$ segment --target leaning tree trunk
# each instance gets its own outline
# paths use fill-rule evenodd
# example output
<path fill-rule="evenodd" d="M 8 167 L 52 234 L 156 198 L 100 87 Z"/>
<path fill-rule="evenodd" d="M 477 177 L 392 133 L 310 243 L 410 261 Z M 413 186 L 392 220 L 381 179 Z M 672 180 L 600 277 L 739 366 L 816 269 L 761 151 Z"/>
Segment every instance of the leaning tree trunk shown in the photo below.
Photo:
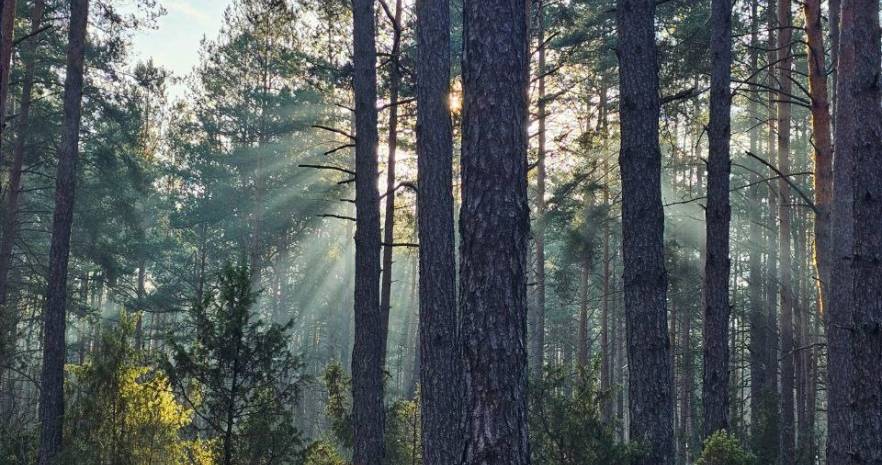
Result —
<path fill-rule="evenodd" d="M 529 211 L 527 187 L 528 96 L 529 67 L 527 0 L 466 0 L 463 7 L 464 29 L 462 155 L 462 201 L 460 221 L 460 288 L 465 394 L 465 450 L 459 463 L 466 465 L 525 465 L 530 463 L 527 428 L 526 274 L 528 269 Z"/>
<path fill-rule="evenodd" d="M 461 425 L 462 399 L 462 362 L 459 348 L 455 282 L 454 201 L 452 191 L 452 125 L 448 102 L 450 67 L 450 28 L 449 5 L 448 0 L 417 1 L 416 12 L 417 60 L 416 64 L 418 193 L 417 198 L 418 233 L 419 237 L 419 348 L 415 358 L 418 362 L 421 393 L 422 458 L 425 465 L 447 465 L 456 463 L 462 458 L 463 440 Z"/>
<path fill-rule="evenodd" d="M 791 267 L 791 231 L 790 186 L 787 179 L 781 178 L 778 182 L 779 234 L 780 259 L 778 284 L 781 302 L 780 322 L 781 340 L 781 409 L 782 465 L 792 465 L 795 461 L 794 366 L 793 301 Z M 791 6 L 790 0 L 779 0 L 777 6 L 779 30 L 778 34 L 779 72 L 778 82 L 780 91 L 778 102 L 778 135 L 777 139 L 778 153 L 778 169 L 783 173 L 788 174 L 790 170 L 791 107 L 789 103 L 792 89 L 791 70 L 793 60 L 791 52 L 792 33 Z"/>
<path fill-rule="evenodd" d="M 728 286 L 730 270 L 729 247 L 729 229 L 731 213 L 729 197 L 729 179 L 731 167 L 729 142 L 731 130 L 730 123 L 731 93 L 730 89 L 732 56 L 731 33 L 732 7 L 731 0 L 712 0 L 710 49 L 712 58 L 709 135 L 708 196 L 706 212 L 706 249 L 703 348 L 704 359 L 703 384 L 704 436 L 708 437 L 715 432 L 728 429 L 729 397 L 729 315 L 730 311 Z"/>
<path fill-rule="evenodd" d="M 65 340 L 67 276 L 74 205 L 84 68 L 84 56 L 88 15 L 88 0 L 71 0 L 66 71 L 63 101 L 63 117 L 56 175 L 55 206 L 53 216 L 49 263 L 48 285 L 43 327 L 43 357 L 40 388 L 40 417 L 41 425 L 39 449 L 39 465 L 58 465 L 62 449 L 62 432 L 64 413 L 64 366 L 66 359 Z"/>
<path fill-rule="evenodd" d="M 9 272 L 12 264 L 13 252 L 18 230 L 18 207 L 22 189 L 21 183 L 24 163 L 25 143 L 29 126 L 35 70 L 36 39 L 34 38 L 29 42 L 24 54 L 25 66 L 21 100 L 17 121 L 12 164 L 10 171 L 3 222 L 2 237 L 0 241 L 0 329 L 0 384 L 3 378 L 2 373 L 11 360 L 7 359 L 14 351 L 15 343 L 15 329 L 19 315 L 13 306 L 6 307 L 9 283 Z M 31 22 L 31 34 L 37 33 L 41 24 L 45 7 L 44 0 L 36 0 L 32 9 Z"/>
<path fill-rule="evenodd" d="M 618 48 L 620 92 L 621 144 L 619 159 L 622 183 L 622 212 L 625 309 L 627 324 L 629 378 L 630 439 L 645 446 L 645 453 L 633 463 L 641 465 L 671 465 L 674 459 L 672 423 L 673 412 L 671 379 L 670 344 L 667 335 L 666 293 L 667 281 L 664 259 L 664 218 L 661 197 L 661 155 L 659 143 L 659 117 L 660 111 L 657 48 L 655 41 L 655 0 L 618 0 L 616 11 L 619 43 Z"/>
<path fill-rule="evenodd" d="M 851 379 L 852 432 L 851 463 L 861 465 L 882 465 L 882 339 L 882 216 L 882 105 L 882 91 L 880 87 L 880 46 L 879 3 L 874 0 L 843 0 L 841 14 L 842 21 L 839 72 L 839 109 L 837 113 L 837 156 L 852 161 L 852 219 L 842 218 L 853 223 L 853 253 L 851 263 L 853 273 L 853 300 L 834 304 L 851 303 L 853 322 L 851 327 L 853 370 Z"/>
<path fill-rule="evenodd" d="M 380 261 L 380 237 L 377 152 L 378 137 L 376 99 L 376 50 L 373 0 L 353 0 L 353 83 L 355 98 L 356 145 L 355 149 L 356 181 L 355 281 L 354 302 L 355 332 L 352 354 L 353 429 L 353 465 L 382 465 L 385 460 L 384 427 L 385 422 L 383 377 L 387 334 L 385 330 L 388 317 L 381 312 L 379 301 Z"/>

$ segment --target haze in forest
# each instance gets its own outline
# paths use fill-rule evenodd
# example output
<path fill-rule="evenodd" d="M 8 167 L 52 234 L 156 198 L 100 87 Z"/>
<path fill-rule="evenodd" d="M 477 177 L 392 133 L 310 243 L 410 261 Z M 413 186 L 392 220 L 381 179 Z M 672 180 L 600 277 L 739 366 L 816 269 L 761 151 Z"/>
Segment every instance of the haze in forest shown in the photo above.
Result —
<path fill-rule="evenodd" d="M 0 465 L 882 465 L 882 44 L 879 0 L 565 0 L 0 0 Z"/>

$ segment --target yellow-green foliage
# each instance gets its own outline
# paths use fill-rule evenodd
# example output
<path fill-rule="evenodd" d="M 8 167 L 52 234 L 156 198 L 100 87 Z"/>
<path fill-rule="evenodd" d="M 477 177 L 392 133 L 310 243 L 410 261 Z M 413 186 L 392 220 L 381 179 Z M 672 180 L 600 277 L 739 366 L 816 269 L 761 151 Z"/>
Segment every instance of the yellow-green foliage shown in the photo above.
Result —
<path fill-rule="evenodd" d="M 755 462 L 753 455 L 744 450 L 737 438 L 733 435 L 729 435 L 724 431 L 718 431 L 705 440 L 704 447 L 701 455 L 695 465 L 751 465 Z"/>
<path fill-rule="evenodd" d="M 334 445 L 327 441 L 323 440 L 319 440 L 312 443 L 306 450 L 304 456 L 304 465 L 346 465 L 347 461 L 341 456 Z"/>
<path fill-rule="evenodd" d="M 72 400 L 71 412 L 67 422 L 68 457 L 75 458 L 77 463 L 103 464 L 160 465 L 211 465 L 213 462 L 208 441 L 186 438 L 186 433 L 193 420 L 193 410 L 178 401 L 172 391 L 168 378 L 161 372 L 138 364 L 136 355 L 128 343 L 129 324 L 125 319 L 118 327 L 105 331 L 98 351 L 83 365 L 70 367 L 71 379 L 69 394 Z"/>

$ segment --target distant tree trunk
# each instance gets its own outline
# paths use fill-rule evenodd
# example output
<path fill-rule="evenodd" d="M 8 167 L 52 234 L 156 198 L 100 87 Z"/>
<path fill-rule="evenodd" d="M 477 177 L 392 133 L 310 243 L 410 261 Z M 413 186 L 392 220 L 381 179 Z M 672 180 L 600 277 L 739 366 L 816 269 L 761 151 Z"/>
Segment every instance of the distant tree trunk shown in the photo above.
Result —
<path fill-rule="evenodd" d="M 419 373 L 421 392 L 422 457 L 424 465 L 446 465 L 457 463 L 462 457 L 463 444 L 462 417 L 462 363 L 459 346 L 457 317 L 454 224 L 454 203 L 452 189 L 452 124 L 448 101 L 451 61 L 449 4 L 447 0 L 419 1 L 416 5 L 417 71 L 416 91 L 417 97 L 417 144 L 418 182 L 417 209 L 419 244 L 419 346 L 414 357 L 415 370 Z"/>
<path fill-rule="evenodd" d="M 731 93 L 730 89 L 732 56 L 731 29 L 732 5 L 730 0 L 712 0 L 710 49 L 712 58 L 710 109 L 710 121 L 708 127 L 709 152 L 708 173 L 708 198 L 706 212 L 706 250 L 703 343 L 704 364 L 703 369 L 703 385 L 704 437 L 708 437 L 716 431 L 728 429 L 729 387 L 729 276 L 730 270 L 729 247 L 729 228 L 731 213 L 729 198 L 729 180 L 731 168 L 729 140 L 731 132 L 730 123 Z"/>
<path fill-rule="evenodd" d="M 15 21 L 16 0 L 0 0 L 0 137 L 3 133 L 6 125 L 6 104 L 8 96 L 9 80 L 11 68 L 11 60 L 13 48 L 14 20 Z M 0 164 L 3 164 L 3 151 L 0 151 Z"/>
<path fill-rule="evenodd" d="M 672 423 L 673 412 L 671 379 L 670 345 L 667 335 L 666 289 L 667 281 L 664 259 L 664 220 L 661 199 L 661 157 L 658 128 L 660 111 L 657 48 L 655 41 L 655 0 L 618 0 L 616 12 L 619 42 L 617 51 L 619 63 L 621 136 L 620 165 L 622 184 L 622 212 L 625 310 L 627 324 L 629 380 L 630 440 L 643 444 L 647 451 L 634 463 L 640 465 L 671 465 L 674 459 Z"/>
<path fill-rule="evenodd" d="M 778 193 L 774 182 L 768 182 L 768 209 L 766 242 L 768 251 L 766 269 L 766 309 L 764 321 L 766 347 L 763 353 L 766 357 L 765 391 L 761 399 L 763 407 L 760 413 L 765 420 L 762 424 L 764 433 L 754 439 L 761 442 L 757 450 L 758 463 L 777 463 L 779 455 L 780 439 L 778 380 L 778 342 L 777 319 L 778 297 L 778 242 L 775 234 L 778 228 L 777 218 L 778 212 Z M 768 35 L 766 45 L 768 98 L 767 103 L 768 112 L 767 157 L 771 164 L 777 159 L 777 116 L 776 101 L 778 100 L 776 71 L 778 58 L 776 36 L 777 22 L 776 0 L 770 0 L 766 7 L 766 14 Z"/>
<path fill-rule="evenodd" d="M 603 270 L 601 320 L 601 391 L 606 395 L 602 412 L 604 421 L 608 424 L 613 420 L 613 399 L 611 395 L 612 384 L 611 380 L 612 348 L 610 344 L 610 313 L 609 309 L 610 289 L 610 238 L 611 232 L 610 219 L 606 218 L 603 225 Z M 601 136 L 605 142 L 608 136 L 607 123 L 608 112 L 607 107 L 607 93 L 606 84 L 602 82 L 600 101 Z M 610 170 L 608 161 L 604 160 L 603 165 L 605 182 L 602 193 L 603 208 L 611 209 L 609 184 L 611 181 Z"/>
<path fill-rule="evenodd" d="M 138 267 L 137 286 L 136 294 L 137 300 L 137 311 L 139 312 L 137 316 L 135 332 L 135 348 L 139 351 L 143 349 L 143 330 L 144 308 L 144 300 L 146 293 L 146 269 L 145 260 L 142 259 Z"/>
<path fill-rule="evenodd" d="M 685 308 L 680 312 L 679 337 L 679 343 L 682 367 L 682 373 L 679 379 L 679 392 L 678 396 L 680 404 L 678 437 L 681 444 L 679 451 L 679 456 L 676 463 L 686 464 L 689 460 L 695 446 L 692 440 L 693 435 L 692 426 L 692 402 L 694 389 L 693 384 L 694 378 L 691 336 L 692 314 Z"/>
<path fill-rule="evenodd" d="M 852 302 L 837 300 L 836 304 L 851 303 L 853 309 L 852 344 L 853 372 L 850 401 L 853 408 L 853 421 L 851 463 L 862 465 L 882 465 L 882 355 L 882 221 L 882 105 L 882 90 L 880 86 L 880 47 L 879 2 L 874 0 L 844 0 L 842 6 L 842 39 L 840 52 L 839 85 L 840 106 L 836 118 L 855 118 L 837 125 L 837 156 L 852 160 L 853 166 L 853 248 L 852 265 L 854 284 Z M 836 367 L 833 374 L 837 376 L 840 368 Z"/>
<path fill-rule="evenodd" d="M 56 176 L 55 205 L 52 226 L 46 306 L 44 312 L 43 343 L 43 358 L 40 389 L 40 417 L 41 425 L 39 451 L 39 465 L 58 465 L 62 449 L 62 435 L 64 412 L 64 366 L 66 359 L 65 329 L 66 315 L 67 276 L 73 215 L 83 88 L 84 56 L 88 15 L 88 0 L 71 0 L 66 71 L 63 101 L 63 115 Z"/>
<path fill-rule="evenodd" d="M 354 442 L 353 447 L 353 465 L 382 465 L 385 461 L 384 429 L 385 417 L 383 378 L 387 335 L 388 315 L 381 312 L 379 301 L 380 261 L 380 238 L 377 151 L 378 139 L 376 97 L 376 50 L 373 0 L 352 0 L 353 16 L 353 83 L 355 98 L 356 145 L 355 149 L 356 169 L 355 291 L 354 298 L 355 333 L 351 367 L 352 373 Z"/>
<path fill-rule="evenodd" d="M 786 179 L 781 178 L 778 182 L 779 234 L 780 259 L 779 278 L 779 286 L 781 302 L 780 324 L 781 338 L 781 405 L 782 465 L 792 465 L 795 461 L 794 379 L 794 362 L 793 305 L 791 263 L 791 235 L 790 186 Z M 790 158 L 791 114 L 790 97 L 792 90 L 791 71 L 793 59 L 791 51 L 792 34 L 791 7 L 791 0 L 779 0 L 777 4 L 779 30 L 778 35 L 779 70 L 778 127 L 778 169 L 783 173 L 790 173 Z"/>
<path fill-rule="evenodd" d="M 545 335 L 545 250 L 544 246 L 545 222 L 546 162 L 546 83 L 545 79 L 546 69 L 546 52 L 544 22 L 544 0 L 534 0 L 537 10 L 538 50 L 537 83 L 538 139 L 537 157 L 536 214 L 533 234 L 536 256 L 535 270 L 536 276 L 536 286 L 534 315 L 532 327 L 533 332 L 531 354 L 533 358 L 532 363 L 533 376 L 541 377 L 544 365 Z"/>
<path fill-rule="evenodd" d="M 588 317 L 588 292 L 589 284 L 590 264 L 587 255 L 581 259 L 579 267 L 580 272 L 579 291 L 579 326 L 577 346 L 577 363 L 580 368 L 585 369 L 589 368 L 589 351 L 588 342 L 589 338 Z"/>
<path fill-rule="evenodd" d="M 821 311 L 825 311 L 827 294 L 826 287 L 830 281 L 830 266 L 832 250 L 829 240 L 833 182 L 832 163 L 833 151 L 831 135 L 829 102 L 827 96 L 827 71 L 825 61 L 825 51 L 823 38 L 821 4 L 820 0 L 807 0 L 802 4 L 805 18 L 811 103 L 814 170 L 814 200 L 816 211 L 814 226 L 815 241 L 814 250 L 815 263 L 820 276 L 817 281 Z"/>
<path fill-rule="evenodd" d="M 401 19 L 402 9 L 401 0 L 396 0 L 396 7 L 393 19 L 393 41 L 389 66 L 390 70 L 389 84 L 391 106 L 389 110 L 388 145 L 388 155 L 386 169 L 385 211 L 384 216 L 382 256 L 382 268 L 380 294 L 380 314 L 389 316 L 391 301 L 391 291 L 393 264 L 395 201 L 396 155 L 398 141 L 398 100 L 401 77 L 399 68 L 401 33 Z"/>
<path fill-rule="evenodd" d="M 529 210 L 527 190 L 528 96 L 529 66 L 528 9 L 526 0 L 465 0 L 463 8 L 463 109 L 461 170 L 462 174 L 460 230 L 460 288 L 465 394 L 465 450 L 459 463 L 466 465 L 526 465 L 530 462 L 527 428 L 527 327 L 526 276 L 528 268 Z"/>
<path fill-rule="evenodd" d="M 763 297 L 762 254 L 762 232 L 761 228 L 762 214 L 760 208 L 751 208 L 750 213 L 750 223 L 749 296 L 750 304 L 748 317 L 750 338 L 749 352 L 750 356 L 750 400 L 752 449 L 756 452 L 760 450 L 765 431 L 764 424 L 766 418 L 763 414 L 763 395 L 767 390 L 766 363 L 768 359 L 766 352 L 767 345 L 766 304 Z M 758 53 L 760 45 L 758 36 L 759 28 L 758 0 L 752 0 L 751 5 L 751 50 L 750 54 L 751 72 L 756 73 L 760 67 Z M 751 85 L 748 114 L 753 115 L 757 114 L 757 104 L 760 98 L 757 85 Z M 758 153 L 759 140 L 756 129 L 750 132 L 750 149 L 752 153 Z M 751 198 L 756 206 L 762 205 L 762 193 L 758 186 L 753 188 Z M 751 176 L 751 182 L 760 185 L 760 175 L 758 171 Z"/>
<path fill-rule="evenodd" d="M 19 317 L 13 305 L 6 306 L 9 283 L 9 272 L 12 264 L 13 252 L 18 230 L 18 207 L 22 189 L 21 182 L 24 163 L 25 142 L 28 134 L 35 70 L 36 39 L 34 37 L 28 44 L 24 54 L 25 66 L 20 107 L 16 125 L 16 134 L 13 146 L 13 157 L 6 197 L 6 201 L 3 219 L 2 240 L 0 240 L 0 329 L 0 355 L 0 382 L 2 382 L 4 369 L 9 363 L 7 356 L 14 352 L 15 342 L 15 330 Z M 36 33 L 41 26 L 45 5 L 43 0 L 36 0 L 32 9 L 31 22 L 31 32 Z"/>

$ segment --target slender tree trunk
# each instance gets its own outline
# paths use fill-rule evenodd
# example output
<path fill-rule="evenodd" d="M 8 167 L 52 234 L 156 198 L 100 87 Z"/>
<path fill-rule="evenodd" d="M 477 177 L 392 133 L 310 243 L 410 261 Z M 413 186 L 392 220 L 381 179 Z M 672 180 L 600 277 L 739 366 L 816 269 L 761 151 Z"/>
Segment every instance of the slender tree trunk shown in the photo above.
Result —
<path fill-rule="evenodd" d="M 451 62 L 449 4 L 447 0 L 420 1 L 416 4 L 417 68 L 417 139 L 418 185 L 417 208 L 419 243 L 419 346 L 414 358 L 415 369 L 419 372 L 421 391 L 422 456 L 424 465 L 446 465 L 456 463 L 461 459 L 463 449 L 462 414 L 462 365 L 458 335 L 456 289 L 454 222 L 454 203 L 452 191 L 452 124 L 448 103 Z"/>
<path fill-rule="evenodd" d="M 62 449 L 62 431 L 64 412 L 64 366 L 66 359 L 65 328 L 66 314 L 67 277 L 70 246 L 70 236 L 73 217 L 83 85 L 84 59 L 88 13 L 88 0 L 70 0 L 71 11 L 67 55 L 67 68 L 64 86 L 62 136 L 59 147 L 56 177 L 55 206 L 52 225 L 47 296 L 44 313 L 43 356 L 40 397 L 40 416 L 41 426 L 39 452 L 39 465 L 58 465 Z"/>
<path fill-rule="evenodd" d="M 22 190 L 22 174 L 24 162 L 25 144 L 29 126 L 35 70 L 36 39 L 34 37 L 28 44 L 24 54 L 25 66 L 20 107 L 16 127 L 16 134 L 13 149 L 13 158 L 10 174 L 3 219 L 2 240 L 0 240 L 0 329 L 0 377 L 0 383 L 2 383 L 4 369 L 10 362 L 8 356 L 14 352 L 16 341 L 15 329 L 20 317 L 13 305 L 6 306 L 9 284 L 9 274 L 12 263 L 14 247 L 18 230 L 18 207 Z M 43 0 L 36 0 L 31 15 L 31 32 L 36 33 L 41 26 L 45 5 Z"/>
<path fill-rule="evenodd" d="M 401 19 L 402 9 L 401 0 L 396 0 L 396 8 L 393 21 L 393 43 L 390 64 L 390 100 L 388 136 L 388 154 L 386 172 L 385 212 L 383 230 L 382 265 L 380 296 L 380 314 L 389 316 L 390 308 L 393 263 L 394 235 L 396 159 L 396 154 L 398 142 L 398 102 L 401 77 L 399 68 L 401 32 Z M 388 333 L 388 327 L 383 331 Z"/>
<path fill-rule="evenodd" d="M 579 294 L 579 326 L 577 346 L 577 363 L 580 368 L 585 369 L 589 368 L 589 351 L 588 342 L 589 338 L 588 317 L 588 294 L 590 267 L 590 263 L 586 254 L 582 259 L 579 267 L 580 271 Z"/>
<path fill-rule="evenodd" d="M 465 0 L 463 10 L 464 21 L 463 48 L 462 198 L 460 222 L 460 288 L 465 394 L 465 450 L 459 463 L 466 465 L 525 465 L 530 462 L 527 428 L 527 362 L 526 339 L 527 327 L 526 276 L 528 267 L 529 211 L 527 188 L 527 151 L 529 58 L 528 3 L 524 0 Z"/>
<path fill-rule="evenodd" d="M 782 445 L 782 465 L 792 465 L 795 461 L 794 378 L 794 361 L 793 306 L 791 260 L 791 236 L 790 185 L 784 178 L 778 180 L 779 236 L 780 257 L 779 278 L 779 286 L 781 302 L 780 324 L 781 336 L 781 403 L 782 421 L 781 425 Z M 789 101 L 792 90 L 791 69 L 793 60 L 791 52 L 792 33 L 791 8 L 791 0 L 779 0 L 777 4 L 779 30 L 778 35 L 779 73 L 778 126 L 778 168 L 783 173 L 788 174 L 790 170 L 791 108 Z"/>
<path fill-rule="evenodd" d="M 385 461 L 384 429 L 385 419 L 383 380 L 388 320 L 388 314 L 383 314 L 379 304 L 380 258 L 380 239 L 377 152 L 378 138 L 376 100 L 376 50 L 373 0 L 352 0 L 353 16 L 353 83 L 355 98 L 356 146 L 355 150 L 356 168 L 355 290 L 354 295 L 355 334 L 352 355 L 353 424 L 354 428 L 353 465 L 382 465 Z"/>
<path fill-rule="evenodd" d="M 5 130 L 6 122 L 6 105 L 9 92 L 9 82 L 11 67 L 11 60 L 13 48 L 14 20 L 15 21 L 16 0 L 0 0 L 0 137 Z M 0 151 L 0 166 L 3 162 L 3 151 Z"/>
<path fill-rule="evenodd" d="M 731 0 L 712 0 L 711 11 L 711 40 L 710 47 L 712 59 L 710 108 L 710 120 L 708 128 L 709 151 L 708 174 L 708 199 L 706 211 L 706 250 L 703 343 L 704 364 L 703 369 L 703 385 L 704 437 L 728 428 L 729 400 L 729 278 L 730 270 L 729 247 L 729 228 L 731 213 L 729 197 L 729 178 L 731 169 L 729 140 L 731 131 L 730 124 L 731 93 L 730 89 L 732 56 L 731 31 L 732 7 Z"/>
<path fill-rule="evenodd" d="M 536 278 L 535 308 L 533 310 L 533 325 L 532 370 L 534 376 L 541 377 L 544 364 L 545 334 L 545 258 L 544 236 L 545 232 L 546 153 L 546 54 L 544 22 L 544 0 L 535 0 L 537 10 L 538 50 L 537 83 L 538 97 L 537 109 L 538 113 L 538 130 L 536 204 L 536 215 L 533 234 L 536 256 L 535 270 Z"/>
<path fill-rule="evenodd" d="M 146 269 L 145 260 L 142 259 L 138 267 L 137 286 L 137 311 L 139 312 L 137 316 L 135 332 L 135 348 L 139 351 L 143 349 L 143 330 L 144 308 L 144 300 L 146 293 Z"/>
<path fill-rule="evenodd" d="M 750 342 L 749 346 L 751 383 L 750 387 L 751 437 L 752 448 L 756 453 L 761 450 L 767 434 L 768 417 L 763 400 L 768 390 L 767 364 L 768 355 L 766 302 L 763 295 L 762 247 L 762 214 L 760 208 L 751 208 L 750 213 L 750 236 L 749 287 L 750 293 L 749 324 Z M 754 0 L 751 5 L 752 26 L 751 31 L 751 51 L 750 55 L 751 69 L 754 74 L 759 68 L 758 50 L 760 46 L 758 34 L 759 26 L 758 1 Z M 760 98 L 758 87 L 754 85 L 750 88 L 751 95 L 748 114 L 758 115 L 757 103 Z M 750 134 L 750 149 L 752 153 L 758 153 L 759 145 L 757 130 L 752 130 Z M 762 205 L 763 199 L 759 186 L 752 189 L 752 198 L 755 206 Z M 757 172 L 752 175 L 752 182 L 759 184 L 761 175 Z"/>
<path fill-rule="evenodd" d="M 820 308 L 822 312 L 826 309 L 827 286 L 830 281 L 830 266 L 832 249 L 829 241 L 833 182 L 832 164 L 833 152 L 831 134 L 829 102 L 827 96 L 828 88 L 822 25 L 821 0 L 806 0 L 803 4 L 806 29 L 812 124 L 812 141 L 814 164 L 814 200 L 816 211 L 814 226 L 815 243 L 814 248 L 815 263 L 819 273 L 818 285 Z"/>
<path fill-rule="evenodd" d="M 639 465 L 671 465 L 674 458 L 672 422 L 673 413 L 671 380 L 670 344 L 667 337 L 667 318 L 666 303 L 667 277 L 664 260 L 664 221 L 661 197 L 661 157 L 658 128 L 660 111 L 657 48 L 655 41 L 655 0 L 618 0 L 616 12 L 619 42 L 617 53 L 619 61 L 621 140 L 619 164 L 621 171 L 625 310 L 627 325 L 631 440 L 643 444 L 646 453 L 634 462 Z"/>
<path fill-rule="evenodd" d="M 852 343 L 853 373 L 850 399 L 853 410 L 853 443 L 851 463 L 859 465 L 882 465 L 882 356 L 882 221 L 882 98 L 880 83 L 880 47 L 879 2 L 872 0 L 844 0 L 842 6 L 842 40 L 840 52 L 840 109 L 838 117 L 848 112 L 853 114 L 853 125 L 844 122 L 841 134 L 837 123 L 837 155 L 853 161 L 853 245 L 852 268 L 854 274 Z"/>
<path fill-rule="evenodd" d="M 679 347 L 681 355 L 682 373 L 680 377 L 679 390 L 680 409 L 679 416 L 680 421 L 678 434 L 681 445 L 679 452 L 680 456 L 676 463 L 687 464 L 696 445 L 692 441 L 693 434 L 692 425 L 692 409 L 694 386 L 693 358 L 691 340 L 691 334 L 692 316 L 686 307 L 680 313 Z"/>
<path fill-rule="evenodd" d="M 602 412 L 604 421 L 608 424 L 613 420 L 613 399 L 611 395 L 611 365 L 614 358 L 611 353 L 613 350 L 610 344 L 610 330 L 609 326 L 610 314 L 609 306 L 610 294 L 610 238 L 611 232 L 610 223 L 611 219 L 607 217 L 604 221 L 603 228 L 603 269 L 601 323 L 601 391 L 606 395 Z M 607 106 L 607 91 L 606 84 L 604 81 L 601 85 L 600 100 L 601 135 L 605 148 L 608 135 L 607 121 L 608 117 Z M 611 209 L 609 184 L 611 181 L 610 170 L 608 161 L 604 160 L 603 165 L 605 182 L 602 193 L 602 200 L 605 208 Z"/>

